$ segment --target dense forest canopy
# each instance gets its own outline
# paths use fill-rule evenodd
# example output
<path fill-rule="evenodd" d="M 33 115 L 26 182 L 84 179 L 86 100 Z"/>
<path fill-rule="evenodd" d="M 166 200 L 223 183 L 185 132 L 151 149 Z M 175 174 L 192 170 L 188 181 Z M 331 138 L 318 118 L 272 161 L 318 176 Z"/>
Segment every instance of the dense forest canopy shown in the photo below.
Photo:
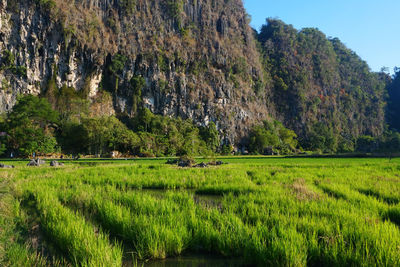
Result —
<path fill-rule="evenodd" d="M 327 149 L 333 151 L 344 151 L 354 149 L 355 141 L 361 135 L 381 136 L 385 129 L 386 88 L 391 80 L 388 74 L 371 72 L 366 62 L 349 49 L 337 38 L 330 39 L 317 29 L 306 28 L 299 31 L 279 20 L 269 18 L 257 36 L 261 46 L 265 68 L 273 82 L 273 97 L 277 110 L 277 116 L 285 125 L 296 132 L 299 136 L 301 145 L 307 149 Z M 316 142 L 315 137 L 326 139 L 332 139 L 328 142 Z"/>

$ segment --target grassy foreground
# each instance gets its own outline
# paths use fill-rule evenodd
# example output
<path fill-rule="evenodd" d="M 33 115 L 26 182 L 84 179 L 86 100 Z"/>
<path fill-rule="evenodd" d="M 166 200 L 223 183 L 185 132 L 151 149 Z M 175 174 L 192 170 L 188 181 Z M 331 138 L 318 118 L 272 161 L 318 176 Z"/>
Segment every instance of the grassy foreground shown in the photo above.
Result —
<path fill-rule="evenodd" d="M 223 158 L 230 164 L 202 169 L 194 168 L 181 168 L 164 164 L 165 160 L 92 161 L 67 162 L 64 167 L 25 167 L 26 162 L 13 162 L 15 169 L 0 170 L 0 266 L 119 266 L 134 261 L 162 259 L 188 253 L 205 253 L 230 258 L 241 258 L 245 264 L 263 266 L 275 265 L 282 266 L 400 266 L 400 159 L 325 159 L 248 157 L 244 158 Z"/>

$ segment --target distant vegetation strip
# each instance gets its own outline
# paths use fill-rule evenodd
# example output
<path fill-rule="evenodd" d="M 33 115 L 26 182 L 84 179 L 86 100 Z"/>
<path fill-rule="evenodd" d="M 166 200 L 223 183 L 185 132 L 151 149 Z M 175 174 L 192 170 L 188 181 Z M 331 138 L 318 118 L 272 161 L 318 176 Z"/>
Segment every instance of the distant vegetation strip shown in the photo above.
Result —
<path fill-rule="evenodd" d="M 66 116 L 53 109 L 46 99 L 28 95 L 19 98 L 18 102 L 13 109 L 0 123 L 0 127 L 3 131 L 0 136 L 0 155 L 11 157 L 27 157 L 52 155 L 78 158 L 83 155 L 93 155 L 97 157 L 130 157 L 134 156 L 149 157 L 181 156 L 192 157 L 202 155 L 214 159 L 217 155 L 246 154 L 288 155 L 303 154 L 303 150 L 294 131 L 287 129 L 281 122 L 265 120 L 261 125 L 256 125 L 248 132 L 247 145 L 238 150 L 230 143 L 226 143 L 213 122 L 203 127 L 196 126 L 191 120 L 175 119 L 152 114 L 149 109 L 141 108 L 133 119 L 126 119 L 125 124 L 115 117 L 98 117 L 82 116 L 78 114 Z M 396 132 L 389 132 L 379 137 L 361 136 L 354 140 L 355 145 L 352 149 L 340 150 L 328 146 L 325 133 L 319 132 L 312 143 L 316 146 L 314 152 L 331 154 L 336 152 L 383 153 L 390 156 L 400 152 L 400 134 Z M 333 138 L 330 142 L 336 142 Z"/>

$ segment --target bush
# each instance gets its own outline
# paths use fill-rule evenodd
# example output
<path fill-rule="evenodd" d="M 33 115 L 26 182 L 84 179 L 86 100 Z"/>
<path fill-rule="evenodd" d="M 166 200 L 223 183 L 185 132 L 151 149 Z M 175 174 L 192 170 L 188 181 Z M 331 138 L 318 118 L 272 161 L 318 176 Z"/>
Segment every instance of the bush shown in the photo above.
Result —
<path fill-rule="evenodd" d="M 119 3 L 120 6 L 125 13 L 126 11 L 126 14 L 131 15 L 133 14 L 136 8 L 136 0 L 120 0 Z"/>
<path fill-rule="evenodd" d="M 53 11 L 56 6 L 56 4 L 54 0 L 36 0 L 36 1 L 39 5 L 40 6 L 48 10 L 49 11 Z"/>
<path fill-rule="evenodd" d="M 333 153 L 337 151 L 338 145 L 337 137 L 334 133 L 332 128 L 325 124 L 320 122 L 316 122 L 311 128 L 308 132 L 304 146 L 308 150 L 315 151 L 319 151 Z"/>
<path fill-rule="evenodd" d="M 15 57 L 12 53 L 12 52 L 8 50 L 4 50 L 2 55 L 0 67 L 1 70 L 7 70 L 16 75 L 20 77 L 26 78 L 27 74 L 27 68 L 23 66 L 16 66 L 15 61 Z"/>

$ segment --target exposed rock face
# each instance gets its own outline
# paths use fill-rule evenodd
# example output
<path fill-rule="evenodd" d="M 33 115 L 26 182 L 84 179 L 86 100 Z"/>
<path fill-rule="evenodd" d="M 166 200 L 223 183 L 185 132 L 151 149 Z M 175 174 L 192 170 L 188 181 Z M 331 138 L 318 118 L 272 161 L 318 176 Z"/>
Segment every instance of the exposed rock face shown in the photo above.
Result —
<path fill-rule="evenodd" d="M 74 46 L 66 41 L 68 37 L 60 23 L 53 21 L 45 10 L 36 6 L 35 1 L 14 1 L 0 0 L 0 48 L 3 54 L 2 63 L 4 59 L 4 51 L 9 51 L 15 56 L 15 61 L 11 63 L 19 67 L 26 68 L 26 75 L 18 75 L 8 70 L 4 70 L 0 73 L 0 77 L 2 89 L 0 92 L 0 111 L 10 110 L 15 102 L 17 94 L 40 94 L 47 82 L 53 75 L 59 86 L 66 85 L 81 90 L 87 83 L 91 93 L 98 88 L 100 71 L 96 72 L 95 62 L 92 53 L 79 45 Z"/>
<path fill-rule="evenodd" d="M 3 88 L 0 92 L 0 112 L 11 110 L 18 94 L 38 94 L 44 91 L 49 80 L 54 80 L 59 87 L 66 86 L 87 92 L 88 97 L 94 99 L 100 90 L 106 90 L 111 93 L 113 101 L 113 112 L 133 116 L 136 110 L 135 96 L 139 95 L 143 105 L 151 109 L 154 113 L 193 119 L 198 124 L 206 124 L 210 121 L 215 121 L 219 130 L 231 141 L 238 141 L 253 123 L 265 118 L 274 111 L 267 101 L 269 94 L 259 57 L 241 0 L 219 1 L 212 0 L 154 1 L 145 0 L 129 1 L 97 0 L 54 0 L 54 6 L 39 5 L 37 1 L 0 0 L 0 51 L 10 51 L 15 57 L 15 67 L 26 68 L 26 74 L 17 74 L 6 69 L 0 72 L 0 80 Z M 137 93 L 132 86 L 132 77 L 144 77 L 145 85 Z M 258 85 L 258 95 L 254 90 Z"/>

